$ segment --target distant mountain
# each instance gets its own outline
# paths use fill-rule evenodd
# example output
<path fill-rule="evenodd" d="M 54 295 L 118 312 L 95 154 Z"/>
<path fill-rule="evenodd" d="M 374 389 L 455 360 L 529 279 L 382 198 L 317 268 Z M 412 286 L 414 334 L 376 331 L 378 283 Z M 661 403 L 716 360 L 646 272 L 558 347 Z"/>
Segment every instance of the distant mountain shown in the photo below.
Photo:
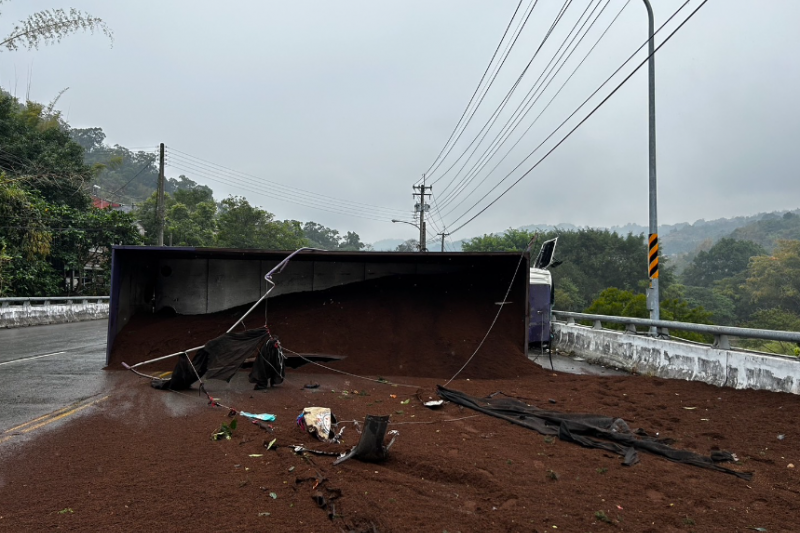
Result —
<path fill-rule="evenodd" d="M 662 249 L 665 255 L 672 258 L 679 270 L 693 257 L 700 247 L 709 248 L 718 241 L 725 237 L 756 242 L 771 251 L 777 239 L 800 239 L 800 209 L 792 211 L 782 211 L 730 218 L 724 218 L 708 221 L 701 219 L 691 223 L 683 223 L 659 225 L 659 233 Z M 578 231 L 581 227 L 568 223 L 553 224 L 533 224 L 516 228 L 530 232 L 537 231 Z M 630 233 L 636 235 L 649 233 L 648 227 L 630 223 L 625 225 L 599 229 L 606 229 L 624 236 Z M 372 244 L 375 250 L 393 250 L 404 241 L 399 239 L 384 239 Z M 453 241 L 451 247 L 460 252 L 462 243 L 470 239 L 465 239 L 460 241 Z M 429 243 L 430 250 L 438 250 L 439 247 Z"/>
<path fill-rule="evenodd" d="M 375 251 L 390 251 L 395 250 L 397 246 L 405 242 L 403 239 L 383 239 L 372 243 L 372 246 Z"/>
<path fill-rule="evenodd" d="M 770 252 L 775 246 L 777 241 L 782 239 L 795 240 L 800 240 L 800 209 L 793 212 L 787 212 L 780 215 L 774 214 L 768 214 L 761 219 L 736 229 L 730 235 L 733 239 L 751 241 L 760 244 Z"/>
<path fill-rule="evenodd" d="M 767 217 L 780 217 L 778 213 L 760 213 L 755 215 L 738 217 L 728 219 L 724 218 L 710 221 L 701 220 L 665 235 L 660 229 L 661 241 L 666 256 L 677 256 L 693 252 L 701 245 L 710 247 L 722 238 L 730 235 L 736 230 Z"/>

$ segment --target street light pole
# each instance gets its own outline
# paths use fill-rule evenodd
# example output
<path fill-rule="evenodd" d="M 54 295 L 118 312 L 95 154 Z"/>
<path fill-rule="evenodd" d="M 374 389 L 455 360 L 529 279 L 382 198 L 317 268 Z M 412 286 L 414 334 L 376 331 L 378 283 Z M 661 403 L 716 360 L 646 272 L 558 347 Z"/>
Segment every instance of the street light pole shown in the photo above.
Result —
<path fill-rule="evenodd" d="M 649 0 L 643 0 L 647 10 L 649 22 L 649 43 L 648 50 L 649 54 L 648 67 L 649 97 L 649 224 L 648 247 L 648 273 L 650 281 L 648 304 L 650 311 L 650 319 L 659 321 L 660 309 L 658 255 L 657 192 L 656 153 L 656 136 L 655 81 L 654 30 L 654 20 L 653 11 Z M 656 334 L 656 328 L 651 328 L 651 334 Z"/>
<path fill-rule="evenodd" d="M 421 235 L 424 235 L 424 223 L 423 221 L 423 225 L 418 225 L 411 222 L 401 220 L 393 219 L 390 221 L 393 223 L 402 223 L 411 225 L 419 230 Z M 422 242 L 420 242 L 419 245 L 420 251 L 427 251 L 422 248 Z"/>

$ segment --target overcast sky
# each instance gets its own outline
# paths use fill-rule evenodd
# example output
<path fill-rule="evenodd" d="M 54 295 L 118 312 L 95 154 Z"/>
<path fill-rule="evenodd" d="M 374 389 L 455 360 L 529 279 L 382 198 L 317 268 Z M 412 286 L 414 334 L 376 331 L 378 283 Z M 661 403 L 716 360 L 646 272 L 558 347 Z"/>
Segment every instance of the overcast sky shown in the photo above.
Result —
<path fill-rule="evenodd" d="M 435 160 L 463 112 L 517 6 L 518 0 L 284 2 L 245 0 L 230 2 L 188 0 L 117 2 L 98 0 L 12 0 L 0 6 L 2 32 L 35 10 L 71 6 L 103 18 L 116 36 L 112 47 L 103 35 L 75 35 L 34 52 L 0 52 L 0 85 L 20 97 L 48 103 L 63 88 L 70 87 L 57 104 L 72 127 L 103 127 L 109 143 L 135 148 L 167 144 L 172 178 L 182 174 L 213 188 L 218 199 L 231 194 L 243 195 L 283 219 L 312 220 L 343 231 L 354 230 L 367 242 L 389 237 L 412 238 L 416 230 L 389 222 L 394 217 L 412 220 L 412 186 Z M 800 208 L 797 156 L 800 143 L 800 31 L 800 3 L 790 0 L 711 0 L 656 54 L 659 223 L 674 223 Z M 536 51 L 564 2 L 540 0 L 475 116 L 442 165 L 429 175 L 436 198 L 430 233 L 457 228 L 531 167 L 647 56 L 642 52 L 515 172 L 511 171 L 647 39 L 646 9 L 640 0 L 577 0 L 571 4 L 541 49 L 473 158 L 464 166 L 471 144 Z M 535 223 L 605 226 L 648 222 L 647 73 L 643 67 L 591 118 L 504 197 L 453 236 L 453 240 Z M 449 197 L 531 88 L 542 96 L 490 163 L 457 196 Z M 545 88 L 549 63 L 577 22 L 600 16 L 552 83 Z M 496 164 L 545 106 L 621 9 L 621 14 L 570 81 L 502 163 Z M 683 3 L 675 0 L 653 0 L 658 27 Z M 691 0 L 673 21 L 684 20 L 701 0 Z M 677 24 L 672 23 L 655 37 L 658 45 Z M 510 33 L 521 19 L 530 0 L 523 1 Z M 342 214 L 350 202 L 361 218 Z M 509 174 L 509 178 L 493 193 L 488 190 Z M 220 172 L 211 163 L 232 169 Z"/>

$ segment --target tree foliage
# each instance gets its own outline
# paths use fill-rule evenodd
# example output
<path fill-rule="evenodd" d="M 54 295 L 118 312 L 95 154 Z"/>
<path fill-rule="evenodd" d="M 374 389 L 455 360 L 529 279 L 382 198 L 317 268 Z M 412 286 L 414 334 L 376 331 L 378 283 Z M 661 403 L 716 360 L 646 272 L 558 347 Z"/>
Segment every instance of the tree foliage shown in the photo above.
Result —
<path fill-rule="evenodd" d="M 409 239 L 402 243 L 397 246 L 394 251 L 399 252 L 419 252 L 419 241 L 415 239 Z"/>
<path fill-rule="evenodd" d="M 599 297 L 586 309 L 586 313 L 614 316 L 641 318 L 649 318 L 646 295 L 615 288 L 608 288 L 600 293 Z M 678 294 L 661 300 L 660 311 L 660 316 L 662 320 L 704 324 L 711 324 L 711 313 L 706 311 L 701 306 L 693 306 Z M 699 342 L 710 342 L 709 336 L 687 331 L 670 331 L 670 335 Z M 608 323 L 607 325 L 613 329 L 623 329 L 623 325 Z"/>
<path fill-rule="evenodd" d="M 707 251 L 700 251 L 683 273 L 683 280 L 686 285 L 701 287 L 711 287 L 713 283 L 722 279 L 731 277 L 746 271 L 751 257 L 762 255 L 766 253 L 763 247 L 756 243 L 749 241 L 740 241 L 729 238 L 723 238 Z"/>
<path fill-rule="evenodd" d="M 251 205 L 244 197 L 229 196 L 220 203 L 221 207 L 218 222 L 217 245 L 226 248 L 249 248 L 283 250 L 293 250 L 307 245 L 308 241 L 304 236 L 300 222 L 290 220 L 276 221 L 273 214 Z"/>
<path fill-rule="evenodd" d="M 772 255 L 753 258 L 747 277 L 745 288 L 753 303 L 761 308 L 777 307 L 800 316 L 800 240 L 780 240 Z"/>
<path fill-rule="evenodd" d="M 360 251 L 365 249 L 367 245 L 360 241 L 360 237 L 357 233 L 348 231 L 344 237 L 340 235 L 338 230 L 330 228 L 312 221 L 304 223 L 302 227 L 304 236 L 309 241 L 309 246 L 329 250 L 352 251 Z"/>
<path fill-rule="evenodd" d="M 83 161 L 83 147 L 70 138 L 67 126 L 53 109 L 55 101 L 48 106 L 30 102 L 22 104 L 4 92 L 0 95 L 0 226 L 0 294 L 16 296 L 55 296 L 76 292 L 80 294 L 97 293 L 108 294 L 108 276 L 103 274 L 109 268 L 111 244 L 135 244 L 139 242 L 132 216 L 119 212 L 105 212 L 92 208 L 88 188 L 93 172 Z M 65 272 L 73 269 L 78 272 L 76 285 L 68 287 L 65 282 Z M 91 280 L 92 287 L 87 287 L 86 280 Z M 90 276 L 85 275 L 87 265 Z"/>
<path fill-rule="evenodd" d="M 0 154 L 0 170 L 6 173 L 7 180 L 12 180 L 25 190 L 34 192 L 48 203 L 63 204 L 82 209 L 89 205 L 89 198 L 85 191 L 85 187 L 92 177 L 91 168 L 84 164 L 82 147 L 71 140 L 63 125 L 59 114 L 40 104 L 29 102 L 22 104 L 5 92 L 0 92 L 0 139 L 2 143 Z"/>
<path fill-rule="evenodd" d="M 509 229 L 501 235 L 484 235 L 465 242 L 462 249 L 467 252 L 522 251 L 536 235 L 530 254 L 535 257 L 542 243 L 558 236 L 555 258 L 563 263 L 552 270 L 556 309 L 572 311 L 581 311 L 605 289 L 612 287 L 637 293 L 642 292 L 647 283 L 646 247 L 643 235 L 631 235 L 623 236 L 606 230 L 582 229 L 575 231 L 534 233 L 523 230 Z M 661 271 L 662 287 L 668 287 L 672 280 L 671 272 L 665 265 Z"/>

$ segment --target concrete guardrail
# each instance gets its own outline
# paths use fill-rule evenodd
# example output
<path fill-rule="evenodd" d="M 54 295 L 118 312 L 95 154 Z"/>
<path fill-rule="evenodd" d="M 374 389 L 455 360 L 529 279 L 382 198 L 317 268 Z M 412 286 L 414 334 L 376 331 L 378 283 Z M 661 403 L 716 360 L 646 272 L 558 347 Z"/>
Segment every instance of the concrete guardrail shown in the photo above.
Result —
<path fill-rule="evenodd" d="M 741 389 L 751 388 L 800 394 L 800 358 L 742 350 L 731 347 L 727 337 L 762 338 L 791 342 L 800 341 L 800 333 L 749 329 L 630 318 L 554 311 L 554 316 L 561 321 L 553 322 L 554 347 L 562 351 L 571 352 L 590 361 L 632 372 L 665 378 L 701 381 L 718 386 L 726 386 Z M 666 328 L 710 333 L 716 337 L 714 346 L 668 338 Z M 635 326 L 652 326 L 658 328 L 659 337 L 637 333 Z M 626 331 L 603 329 L 602 322 L 620 323 L 626 325 Z M 576 320 L 593 322 L 593 327 L 576 324 Z"/>
<path fill-rule="evenodd" d="M 109 301 L 109 296 L 81 296 L 79 297 L 34 297 L 28 298 L 22 297 L 0 298 L 0 327 L 14 327 L 64 323 L 91 320 L 104 319 L 108 317 Z"/>

